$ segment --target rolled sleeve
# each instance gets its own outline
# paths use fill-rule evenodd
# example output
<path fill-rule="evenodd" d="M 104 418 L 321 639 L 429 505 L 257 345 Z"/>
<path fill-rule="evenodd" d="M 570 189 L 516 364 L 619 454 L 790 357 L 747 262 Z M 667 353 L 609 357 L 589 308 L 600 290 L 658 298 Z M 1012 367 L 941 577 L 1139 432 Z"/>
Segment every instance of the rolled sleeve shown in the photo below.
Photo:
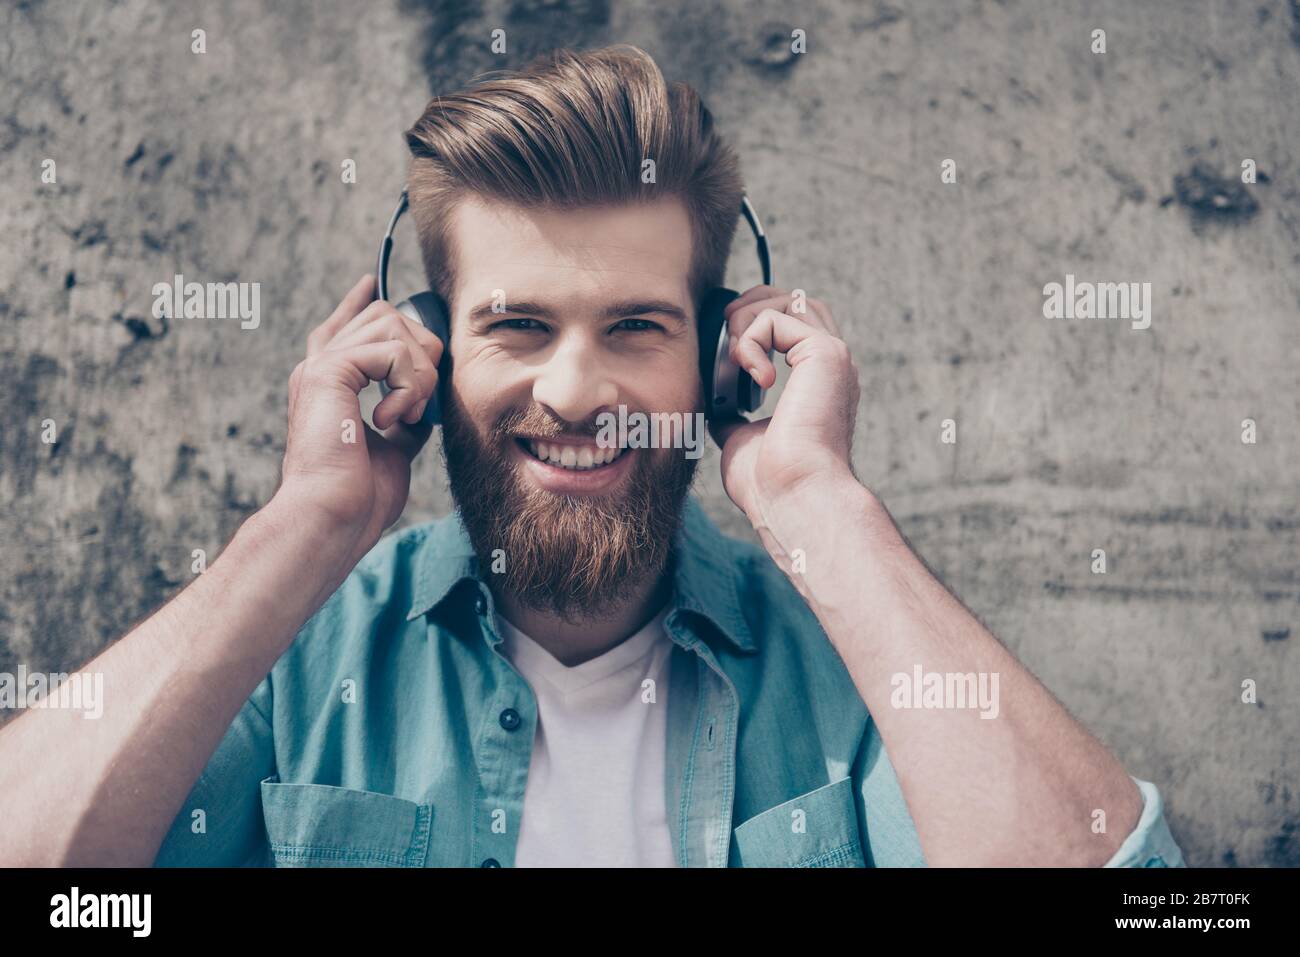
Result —
<path fill-rule="evenodd" d="M 1186 867 L 1183 856 L 1169 829 L 1164 815 L 1162 798 L 1156 785 L 1133 777 L 1143 797 L 1143 809 L 1138 823 L 1104 867 Z"/>

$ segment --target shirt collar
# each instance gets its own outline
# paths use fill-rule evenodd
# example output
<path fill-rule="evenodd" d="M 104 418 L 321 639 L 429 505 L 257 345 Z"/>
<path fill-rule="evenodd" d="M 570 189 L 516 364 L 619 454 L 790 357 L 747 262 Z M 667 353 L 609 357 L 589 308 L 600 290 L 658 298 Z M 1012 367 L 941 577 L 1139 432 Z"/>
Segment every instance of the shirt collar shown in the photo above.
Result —
<path fill-rule="evenodd" d="M 704 617 L 732 645 L 745 653 L 758 650 L 742 610 L 738 577 L 742 572 L 728 542 L 693 495 L 686 496 L 682 521 L 675 538 L 674 607 Z M 424 615 L 445 600 L 459 582 L 467 578 L 480 580 L 479 563 L 459 512 L 454 510 L 447 517 L 427 524 L 412 559 L 413 597 L 407 621 Z"/>

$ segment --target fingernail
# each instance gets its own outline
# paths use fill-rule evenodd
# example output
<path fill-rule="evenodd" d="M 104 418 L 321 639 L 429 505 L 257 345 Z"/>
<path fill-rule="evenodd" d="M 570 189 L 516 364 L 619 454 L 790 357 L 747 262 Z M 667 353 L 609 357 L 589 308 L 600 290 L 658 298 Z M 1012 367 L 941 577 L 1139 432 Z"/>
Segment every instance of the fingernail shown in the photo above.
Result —
<path fill-rule="evenodd" d="M 752 379 L 757 382 L 759 377 L 759 373 L 757 367 L 750 366 L 748 371 Z"/>

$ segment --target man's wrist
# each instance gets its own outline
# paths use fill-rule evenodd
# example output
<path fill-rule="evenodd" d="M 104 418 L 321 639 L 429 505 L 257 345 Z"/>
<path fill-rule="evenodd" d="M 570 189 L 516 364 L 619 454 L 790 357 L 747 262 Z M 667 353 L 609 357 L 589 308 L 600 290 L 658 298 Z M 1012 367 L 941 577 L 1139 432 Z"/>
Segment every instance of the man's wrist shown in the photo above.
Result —
<path fill-rule="evenodd" d="M 301 562 L 307 579 L 320 586 L 323 591 L 322 601 L 341 584 L 370 547 L 362 539 L 362 529 L 341 521 L 329 512 L 280 489 L 266 505 L 250 516 L 238 534 L 282 552 L 286 560 Z"/>
<path fill-rule="evenodd" d="M 871 561 L 873 552 L 903 544 L 902 540 L 883 504 L 846 469 L 842 472 L 828 472 L 799 486 L 762 507 L 762 513 L 754 522 L 756 531 L 772 559 L 787 575 L 806 601 L 816 609 L 815 591 L 819 584 L 833 579 L 835 571 L 849 565 L 858 567 Z"/>
<path fill-rule="evenodd" d="M 894 527 L 882 503 L 848 469 L 838 472 L 826 472 L 804 482 L 788 492 L 764 505 L 760 520 L 754 524 L 766 526 L 775 540 L 786 550 L 807 546 L 808 539 L 823 536 L 826 532 L 849 525 L 858 530 L 865 530 L 877 535 Z M 801 539 L 805 545 L 796 544 Z"/>

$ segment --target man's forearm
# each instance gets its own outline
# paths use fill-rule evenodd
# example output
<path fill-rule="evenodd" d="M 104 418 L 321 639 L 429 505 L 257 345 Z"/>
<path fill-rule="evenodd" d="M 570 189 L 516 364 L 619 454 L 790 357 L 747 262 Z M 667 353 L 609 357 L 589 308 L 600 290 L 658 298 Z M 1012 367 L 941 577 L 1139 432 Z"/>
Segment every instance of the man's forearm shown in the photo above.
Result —
<path fill-rule="evenodd" d="M 903 539 L 880 502 L 850 477 L 799 493 L 756 523 L 764 544 L 807 601 L 844 662 L 881 735 L 913 817 L 926 860 L 933 865 L 1099 865 L 1107 862 L 1139 820 L 1141 795 L 1123 767 L 927 570 Z M 914 698 L 918 675 L 973 676 L 987 700 L 956 708 L 953 701 Z M 1105 833 L 1094 833 L 1097 810 L 1104 811 Z"/>
<path fill-rule="evenodd" d="M 88 720 L 78 710 L 38 709 L 11 721 L 0 733 L 0 865 L 150 865 L 174 817 L 238 711 L 305 622 L 340 583 L 351 567 L 350 542 L 339 541 L 326 527 L 274 502 L 248 519 L 211 567 L 164 607 L 81 669 L 104 676 L 102 716 Z"/>

